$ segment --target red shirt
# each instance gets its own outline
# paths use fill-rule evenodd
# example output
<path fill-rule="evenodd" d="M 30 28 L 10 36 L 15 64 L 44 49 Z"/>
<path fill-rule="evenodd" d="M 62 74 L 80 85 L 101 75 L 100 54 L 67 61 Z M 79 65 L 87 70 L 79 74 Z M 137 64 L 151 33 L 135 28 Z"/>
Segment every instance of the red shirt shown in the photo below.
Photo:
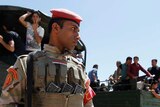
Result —
<path fill-rule="evenodd" d="M 130 78 L 134 78 L 135 76 L 139 76 L 139 70 L 143 71 L 147 76 L 150 76 L 150 73 L 143 68 L 139 63 L 137 64 L 134 63 L 132 64 L 129 66 L 128 65 L 127 74 Z"/>

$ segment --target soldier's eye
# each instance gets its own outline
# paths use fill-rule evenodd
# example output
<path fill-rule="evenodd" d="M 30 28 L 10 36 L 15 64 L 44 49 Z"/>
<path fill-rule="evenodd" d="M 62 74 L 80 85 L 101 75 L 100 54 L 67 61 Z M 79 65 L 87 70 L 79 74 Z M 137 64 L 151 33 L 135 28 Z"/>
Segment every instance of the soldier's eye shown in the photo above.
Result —
<path fill-rule="evenodd" d="M 71 31 L 76 31 L 76 28 L 74 27 L 70 28 L 73 30 Z"/>
<path fill-rule="evenodd" d="M 71 30 L 74 32 L 79 32 L 79 29 L 76 27 L 71 27 Z"/>

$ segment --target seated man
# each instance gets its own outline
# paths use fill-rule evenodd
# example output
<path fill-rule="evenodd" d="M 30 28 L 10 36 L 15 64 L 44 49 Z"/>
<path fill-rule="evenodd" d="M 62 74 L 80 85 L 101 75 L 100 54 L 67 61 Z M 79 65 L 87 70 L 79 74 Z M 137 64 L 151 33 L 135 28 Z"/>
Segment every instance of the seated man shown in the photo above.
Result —
<path fill-rule="evenodd" d="M 158 85 L 158 83 L 159 82 L 155 81 L 154 82 L 153 81 L 149 90 L 149 91 L 153 92 L 152 93 L 155 97 L 156 98 L 160 99 L 160 96 L 158 92 L 157 94 L 157 90 L 156 92 Z"/>

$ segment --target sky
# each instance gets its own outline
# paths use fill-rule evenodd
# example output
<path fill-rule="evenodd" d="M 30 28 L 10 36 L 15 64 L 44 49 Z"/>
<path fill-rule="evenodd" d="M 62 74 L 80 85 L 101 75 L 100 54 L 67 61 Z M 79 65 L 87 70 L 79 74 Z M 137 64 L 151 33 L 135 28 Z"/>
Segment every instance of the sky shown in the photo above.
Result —
<path fill-rule="evenodd" d="M 73 11 L 78 14 L 83 18 L 80 28 L 80 33 L 82 41 L 85 43 L 87 50 L 87 59 L 86 72 L 89 72 L 94 64 L 98 64 L 99 66 L 98 72 L 98 76 L 101 81 L 108 79 L 109 75 L 113 74 L 116 68 L 115 63 L 118 60 L 124 63 L 127 56 L 135 57 L 133 56 L 139 56 L 140 60 L 139 63 L 146 69 L 151 66 L 151 59 L 155 58 L 159 60 L 158 65 L 160 61 L 160 19 L 160 5 L 159 7 L 160 1 L 158 0 L 29 0 L 1 0 L 0 5 L 11 5 L 24 7 L 29 8 L 36 10 L 39 10 L 51 17 L 50 10 L 54 8 L 64 8 Z M 144 75 L 141 72 L 140 75 Z"/>

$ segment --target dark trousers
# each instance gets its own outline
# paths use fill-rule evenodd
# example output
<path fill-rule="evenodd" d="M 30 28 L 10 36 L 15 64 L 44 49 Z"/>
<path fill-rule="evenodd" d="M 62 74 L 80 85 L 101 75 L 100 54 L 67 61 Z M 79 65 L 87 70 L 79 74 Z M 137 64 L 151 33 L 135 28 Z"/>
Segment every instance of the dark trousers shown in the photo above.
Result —
<path fill-rule="evenodd" d="M 94 91 L 98 91 L 98 89 L 100 85 L 99 86 L 100 82 L 99 80 L 96 82 L 91 82 L 90 85 Z"/>
<path fill-rule="evenodd" d="M 129 90 L 131 89 L 130 85 L 130 81 L 128 80 L 123 80 L 119 82 L 114 85 L 113 86 L 113 90 L 116 91 Z"/>
<path fill-rule="evenodd" d="M 137 88 L 137 79 L 130 79 L 130 84 L 131 90 L 136 90 Z"/>

